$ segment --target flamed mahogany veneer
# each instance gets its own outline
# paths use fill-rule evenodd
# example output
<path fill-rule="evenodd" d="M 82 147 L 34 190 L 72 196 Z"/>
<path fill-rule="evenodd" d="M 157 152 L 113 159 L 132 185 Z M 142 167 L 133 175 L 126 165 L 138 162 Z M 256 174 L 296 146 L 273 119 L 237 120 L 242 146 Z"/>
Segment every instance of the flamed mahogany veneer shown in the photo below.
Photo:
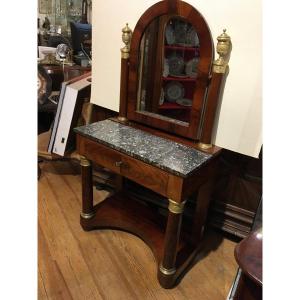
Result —
<path fill-rule="evenodd" d="M 133 33 L 127 24 L 123 31 L 122 39 L 125 45 L 121 50 L 121 75 L 119 116 L 99 122 L 76 128 L 77 140 L 77 150 L 81 157 L 82 179 L 82 209 L 80 221 L 84 231 L 112 228 L 127 231 L 140 237 L 150 246 L 156 259 L 158 267 L 158 279 L 162 287 L 171 288 L 177 283 L 178 276 L 186 270 L 200 248 L 210 197 L 211 190 L 219 154 L 221 149 L 211 145 L 211 136 L 219 95 L 228 67 L 228 58 L 231 46 L 230 37 L 224 32 L 218 39 L 217 51 L 220 57 L 214 61 L 213 42 L 209 28 L 203 16 L 188 3 L 177 0 L 164 0 L 153 5 L 140 17 Z M 186 79 L 186 88 L 194 86 L 191 106 L 184 108 L 190 117 L 184 121 L 161 114 L 156 108 L 164 80 L 161 73 L 164 58 L 160 54 L 183 49 L 187 52 L 196 50 L 200 57 L 196 69 L 197 76 L 192 79 Z M 97 205 L 93 205 L 92 168 L 93 163 L 103 166 L 118 175 L 147 188 L 164 197 L 162 201 L 168 201 L 168 210 L 167 217 L 162 216 L 142 202 L 131 198 L 121 186 L 119 192 Z M 175 23 L 187 28 L 194 38 L 193 43 L 198 38 L 200 42 L 195 48 L 185 45 L 164 45 L 166 25 Z M 186 232 L 182 230 L 182 214 L 189 197 L 197 195 L 197 202 L 194 214 L 192 227 Z M 171 109 L 175 107 L 179 112 L 180 105 L 171 105 L 167 103 L 164 108 Z M 153 111 L 142 110 L 145 106 Z M 147 98 L 150 103 L 142 103 Z M 142 82 L 146 78 L 146 85 Z"/>
<path fill-rule="evenodd" d="M 162 138 L 133 127 L 119 123 L 113 120 L 105 120 L 75 129 L 77 136 L 77 150 L 81 156 L 82 178 L 82 202 L 81 225 L 86 230 L 105 228 L 114 228 L 130 232 L 142 238 L 151 247 L 158 264 L 158 277 L 162 287 L 169 288 L 173 286 L 177 278 L 187 266 L 199 249 L 204 227 L 210 196 L 210 190 L 217 161 L 217 154 L 206 154 L 200 151 L 176 142 Z M 152 212 L 147 206 L 129 198 L 124 189 L 94 207 L 93 203 L 92 182 L 92 162 L 98 164 L 155 192 L 165 197 L 169 203 L 168 207 L 169 211 L 167 219 Z M 191 236 L 185 236 L 181 231 L 181 219 L 186 201 L 193 193 L 198 193 L 197 207 L 194 218 L 194 223 Z"/>

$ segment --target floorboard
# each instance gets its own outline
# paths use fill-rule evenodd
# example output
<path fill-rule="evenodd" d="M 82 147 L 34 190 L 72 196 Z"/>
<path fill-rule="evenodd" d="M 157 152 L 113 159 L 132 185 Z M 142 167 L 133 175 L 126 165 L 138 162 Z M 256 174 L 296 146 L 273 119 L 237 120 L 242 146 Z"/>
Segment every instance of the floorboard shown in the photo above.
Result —
<path fill-rule="evenodd" d="M 81 204 L 81 179 L 77 168 L 67 161 L 41 162 L 42 174 L 38 184 L 39 218 L 38 222 L 39 226 L 38 295 L 40 300 L 64 299 L 92 299 L 121 299 L 182 299 L 221 300 L 226 298 L 235 275 L 237 266 L 233 257 L 235 242 L 225 238 L 219 233 L 213 230 L 208 230 L 205 238 L 206 246 L 197 258 L 197 262 L 181 280 L 180 284 L 172 290 L 166 290 L 160 287 L 156 278 L 156 267 L 155 260 L 150 249 L 138 238 L 127 233 L 113 230 L 108 230 L 84 232 L 80 226 L 79 219 Z M 95 203 L 103 200 L 109 193 L 104 191 L 94 190 Z"/>

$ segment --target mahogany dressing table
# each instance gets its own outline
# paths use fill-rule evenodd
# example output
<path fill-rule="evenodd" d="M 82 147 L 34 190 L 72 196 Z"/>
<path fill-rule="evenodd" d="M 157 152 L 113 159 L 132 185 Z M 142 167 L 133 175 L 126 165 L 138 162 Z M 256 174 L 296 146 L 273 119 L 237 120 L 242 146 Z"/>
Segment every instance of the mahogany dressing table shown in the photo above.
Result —
<path fill-rule="evenodd" d="M 140 18 L 132 34 L 127 24 L 123 31 L 123 41 L 126 45 L 121 50 L 121 84 L 119 117 L 106 120 L 76 128 L 77 140 L 77 151 L 81 156 L 82 178 L 82 210 L 80 220 L 83 229 L 87 231 L 100 228 L 125 230 L 138 236 L 152 249 L 158 265 L 158 279 L 162 287 L 167 288 L 173 287 L 178 277 L 189 265 L 200 247 L 218 155 L 221 149 L 211 144 L 211 137 L 215 114 L 221 89 L 227 74 L 231 42 L 225 31 L 218 38 L 217 51 L 220 57 L 214 61 L 213 43 L 208 26 L 202 15 L 192 6 L 180 0 L 165 0 L 152 5 Z M 98 164 L 125 178 L 129 179 L 163 196 L 168 203 L 168 217 L 157 214 L 143 203 L 130 198 L 123 189 L 97 205 L 93 205 L 92 174 L 92 163 Z M 187 232 L 182 230 L 182 215 L 187 199 L 197 193 L 197 201 L 192 225 Z"/>

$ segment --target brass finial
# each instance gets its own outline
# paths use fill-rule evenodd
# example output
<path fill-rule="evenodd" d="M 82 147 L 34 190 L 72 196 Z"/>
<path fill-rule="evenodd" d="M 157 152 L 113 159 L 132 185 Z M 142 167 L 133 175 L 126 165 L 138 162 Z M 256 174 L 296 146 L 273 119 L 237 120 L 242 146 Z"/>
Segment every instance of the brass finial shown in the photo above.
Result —
<path fill-rule="evenodd" d="M 132 35 L 132 31 L 129 27 L 127 22 L 126 25 L 122 30 L 122 40 L 125 45 L 122 49 L 121 47 L 121 57 L 125 59 L 127 59 L 129 58 L 130 44 Z"/>
<path fill-rule="evenodd" d="M 213 71 L 216 73 L 225 73 L 229 60 L 231 49 L 232 48 L 230 36 L 226 33 L 226 29 L 223 29 L 223 33 L 217 37 L 218 42 L 217 45 L 217 53 L 219 54 L 219 58 L 213 62 Z"/>
<path fill-rule="evenodd" d="M 220 42 L 230 42 L 230 36 L 226 33 L 226 29 L 223 29 L 223 33 L 217 37 L 217 40 Z"/>

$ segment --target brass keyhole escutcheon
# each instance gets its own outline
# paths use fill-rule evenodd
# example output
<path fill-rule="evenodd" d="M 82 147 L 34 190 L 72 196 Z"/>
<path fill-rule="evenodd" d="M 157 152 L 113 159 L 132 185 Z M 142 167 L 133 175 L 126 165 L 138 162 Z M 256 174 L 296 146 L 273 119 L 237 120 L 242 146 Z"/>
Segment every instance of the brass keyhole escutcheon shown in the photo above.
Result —
<path fill-rule="evenodd" d="M 121 161 L 117 161 L 116 163 L 115 161 L 115 166 L 118 167 L 119 167 L 124 163 Z"/>

